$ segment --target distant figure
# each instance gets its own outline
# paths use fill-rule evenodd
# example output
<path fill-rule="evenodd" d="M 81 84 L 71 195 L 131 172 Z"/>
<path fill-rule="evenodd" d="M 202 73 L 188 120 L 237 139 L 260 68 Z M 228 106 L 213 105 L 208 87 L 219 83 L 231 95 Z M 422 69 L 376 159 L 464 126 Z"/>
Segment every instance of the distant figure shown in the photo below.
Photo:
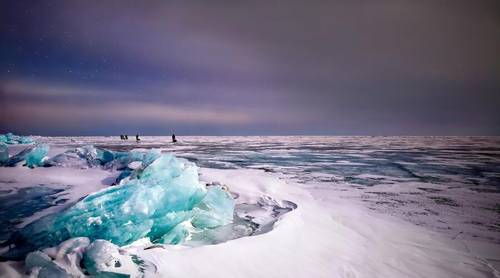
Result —
<path fill-rule="evenodd" d="M 172 134 L 172 142 L 175 143 L 177 142 L 175 135 L 176 134 Z"/>
<path fill-rule="evenodd" d="M 124 140 L 124 135 L 120 135 L 120 139 L 123 140 Z"/>
<path fill-rule="evenodd" d="M 124 139 L 127 140 L 128 140 L 128 135 L 124 135 Z"/>
<path fill-rule="evenodd" d="M 136 142 L 139 142 L 140 141 L 139 134 L 136 134 Z"/>

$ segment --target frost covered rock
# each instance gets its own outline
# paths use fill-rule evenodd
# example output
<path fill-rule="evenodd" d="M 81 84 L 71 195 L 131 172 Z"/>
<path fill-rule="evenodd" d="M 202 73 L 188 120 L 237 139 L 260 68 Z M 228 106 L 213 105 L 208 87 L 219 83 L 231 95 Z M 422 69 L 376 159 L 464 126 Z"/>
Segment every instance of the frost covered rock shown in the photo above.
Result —
<path fill-rule="evenodd" d="M 11 133 L 6 133 L 8 134 L 0 134 L 0 142 L 7 144 L 30 144 L 34 142 L 32 138 L 27 136 L 21 136 L 15 135 Z"/>
<path fill-rule="evenodd" d="M 47 145 L 38 145 L 28 153 L 27 154 L 25 158 L 26 163 L 26 167 L 27 166 L 31 168 L 43 166 L 44 159 L 47 154 L 49 150 L 49 146 Z"/>
<path fill-rule="evenodd" d="M 218 187 L 212 186 L 208 188 L 198 180 L 198 171 L 196 165 L 168 154 L 164 154 L 155 160 L 155 152 L 141 154 L 143 164 L 148 165 L 144 170 L 136 172 L 133 177 L 127 177 L 117 186 L 110 187 L 90 195 L 63 212 L 43 218 L 28 225 L 19 231 L 11 241 L 22 243 L 19 247 L 27 246 L 32 250 L 56 245 L 65 240 L 75 237 L 86 237 L 93 241 L 99 239 L 104 239 L 120 246 L 126 245 L 142 238 L 148 238 L 154 243 L 167 243 L 176 244 L 181 243 L 190 238 L 192 234 L 231 223 L 233 219 L 234 201 L 228 192 Z"/>

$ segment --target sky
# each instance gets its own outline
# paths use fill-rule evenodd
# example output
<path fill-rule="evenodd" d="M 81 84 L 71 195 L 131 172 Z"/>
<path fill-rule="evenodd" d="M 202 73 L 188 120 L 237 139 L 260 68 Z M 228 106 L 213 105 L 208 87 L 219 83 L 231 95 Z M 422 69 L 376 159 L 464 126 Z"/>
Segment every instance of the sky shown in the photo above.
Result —
<path fill-rule="evenodd" d="M 500 135 L 500 1 L 471 0 L 319 1 L 238 1 L 25 1 L 0 1 L 0 133 L 11 132 L 22 134 L 55 135 L 114 135 L 121 134 L 168 135 L 174 132 L 178 135 Z"/>

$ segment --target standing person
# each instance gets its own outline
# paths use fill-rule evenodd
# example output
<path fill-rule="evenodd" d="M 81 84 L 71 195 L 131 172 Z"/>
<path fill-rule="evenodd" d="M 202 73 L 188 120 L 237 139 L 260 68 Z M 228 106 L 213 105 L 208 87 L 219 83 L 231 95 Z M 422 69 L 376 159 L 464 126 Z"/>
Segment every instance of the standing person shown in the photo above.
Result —
<path fill-rule="evenodd" d="M 177 142 L 175 135 L 176 134 L 172 134 L 172 141 L 173 143 Z"/>
<path fill-rule="evenodd" d="M 136 142 L 139 142 L 140 140 L 138 132 L 136 135 Z"/>

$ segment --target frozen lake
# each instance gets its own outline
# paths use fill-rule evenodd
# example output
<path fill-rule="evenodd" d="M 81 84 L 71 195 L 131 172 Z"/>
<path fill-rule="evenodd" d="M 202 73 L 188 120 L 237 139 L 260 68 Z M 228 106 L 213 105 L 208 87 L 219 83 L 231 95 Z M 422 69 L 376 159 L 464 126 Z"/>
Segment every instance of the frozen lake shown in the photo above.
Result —
<path fill-rule="evenodd" d="M 214 230 L 194 233 L 198 243 L 180 244 L 193 249 L 159 248 L 141 242 L 124 250 L 145 260 L 138 270 L 128 256 L 118 260 L 133 267 L 120 271 L 150 272 L 182 277 L 183 269 L 170 265 L 171 260 L 180 265 L 192 263 L 183 254 L 201 262 L 198 268 L 191 269 L 190 276 L 202 276 L 207 271 L 215 275 L 249 276 L 238 268 L 223 271 L 203 262 L 205 256 L 224 261 L 229 253 L 237 261 L 242 259 L 232 253 L 242 248 L 253 249 L 249 264 L 266 264 L 268 259 L 260 253 L 271 244 L 275 246 L 269 254 L 281 254 L 293 241 L 300 255 L 280 257 L 273 267 L 263 268 L 254 275 L 267 275 L 279 269 L 305 277 L 313 273 L 319 277 L 329 277 L 333 272 L 342 277 L 367 277 L 375 269 L 384 277 L 396 277 L 403 272 L 407 276 L 419 276 L 417 271 L 426 269 L 426 274 L 452 277 L 458 273 L 467 277 L 497 271 L 500 236 L 500 137 L 318 137 L 314 136 L 270 137 L 178 137 L 179 142 L 172 144 L 169 137 L 143 137 L 139 142 L 111 137 L 34 137 L 36 142 L 50 146 L 49 159 L 65 153 L 61 163 L 30 169 L 18 163 L 16 167 L 0 167 L 0 219 L 2 235 L 0 241 L 5 242 L 12 234 L 33 222 L 60 214 L 89 194 L 109 188 L 126 169 L 134 171 L 132 164 L 93 164 L 94 160 L 75 156 L 75 150 L 87 150 L 90 145 L 117 153 L 145 152 L 153 148 L 185 159 L 201 167 L 200 178 L 206 184 L 228 187 L 236 201 L 234 223 Z M 23 266 L 20 262 L 0 263 L 0 271 L 18 273 Z M 305 269 L 288 268 L 291 260 L 304 261 L 304 256 L 314 258 Z M 10 145 L 9 153 L 11 157 L 31 145 Z M 451 256 L 453 263 L 465 263 L 452 270 L 440 266 Z M 73 237 L 74 243 L 59 246 L 63 252 L 72 253 L 64 248 L 72 244 L 89 244 Z M 195 247 L 204 244 L 217 244 L 209 248 Z M 297 240 L 297 231 L 308 237 Z M 236 238 L 257 235 L 250 240 Z M 19 258 L 23 250 L 9 258 Z M 359 256 L 372 258 L 359 261 Z M 323 260 L 336 262 L 324 264 Z M 416 265 L 406 265 L 416 260 Z"/>
<path fill-rule="evenodd" d="M 139 144 L 132 140 L 125 141 L 115 137 L 72 137 L 40 138 L 40 141 L 63 147 L 86 145 L 90 144 L 114 150 L 128 150 L 138 148 L 159 148 L 166 152 L 172 152 L 177 156 L 187 158 L 201 167 L 224 169 L 252 168 L 280 174 L 284 177 L 302 184 L 315 194 L 332 190 L 341 196 L 361 201 L 367 207 L 378 212 L 394 215 L 415 224 L 425 226 L 452 236 L 479 238 L 500 243 L 500 137 L 330 137 L 326 136 L 228 137 L 178 137 L 179 141 L 175 144 L 170 143 L 170 137 L 151 137 L 143 136 Z"/>

